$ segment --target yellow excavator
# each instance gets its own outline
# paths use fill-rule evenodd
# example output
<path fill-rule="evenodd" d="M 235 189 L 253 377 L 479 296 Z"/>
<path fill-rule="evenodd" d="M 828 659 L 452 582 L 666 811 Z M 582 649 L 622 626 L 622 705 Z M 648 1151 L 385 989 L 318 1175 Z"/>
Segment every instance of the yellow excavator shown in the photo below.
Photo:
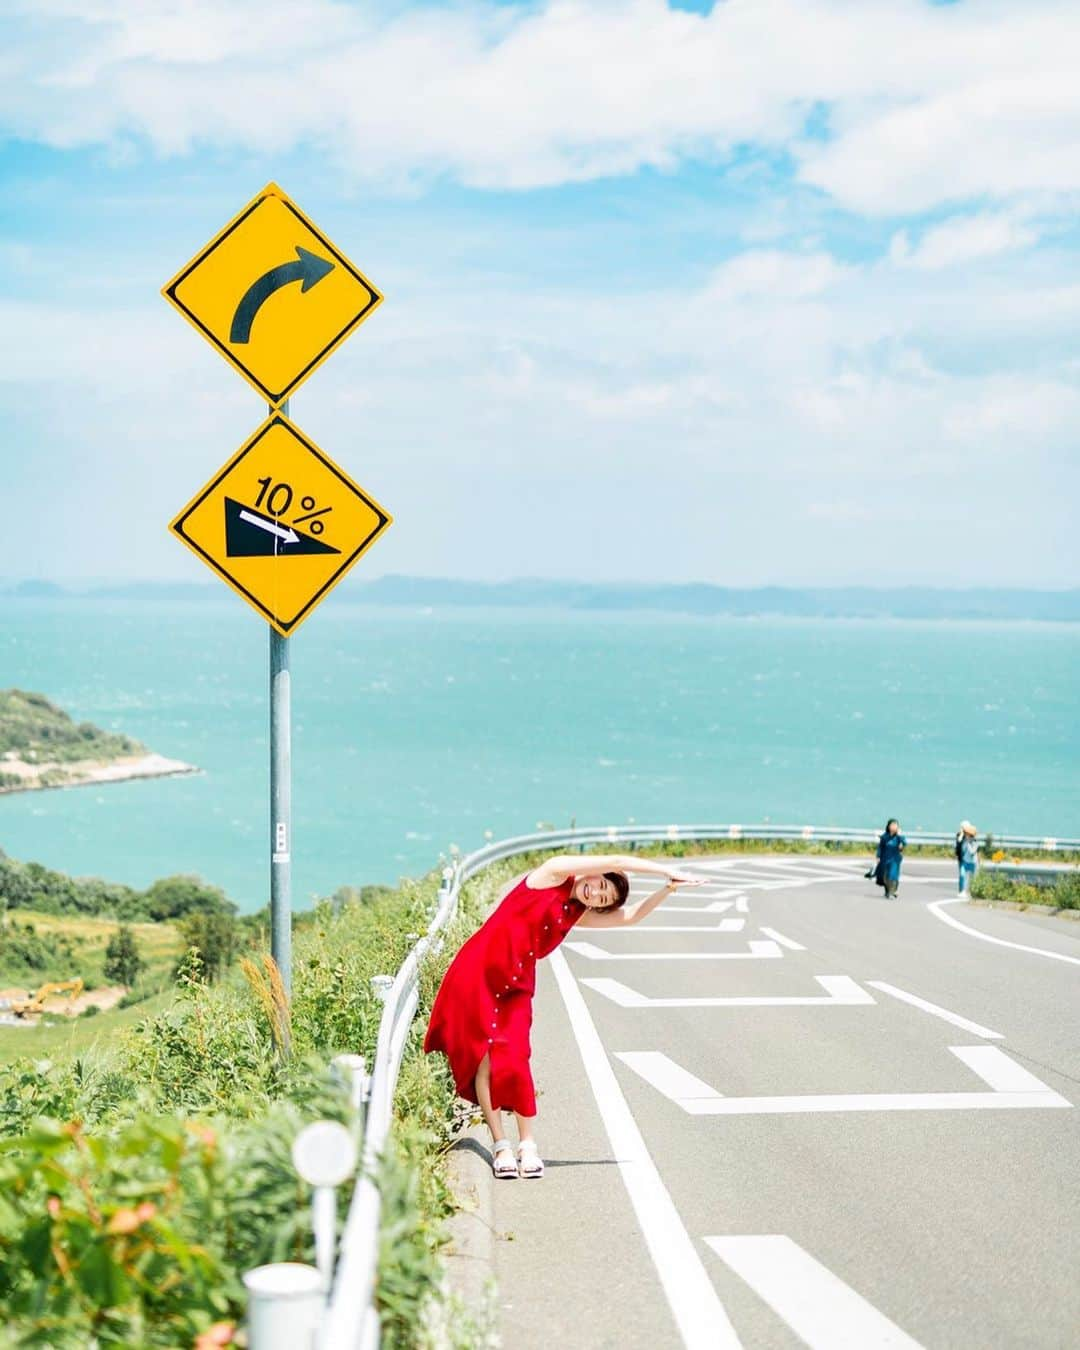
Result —
<path fill-rule="evenodd" d="M 73 1000 L 83 991 L 84 983 L 80 977 L 73 980 L 58 982 L 50 982 L 42 985 L 33 995 L 21 1000 L 17 999 L 11 1001 L 8 1010 L 18 1017 L 25 1017 L 44 1013 L 44 1000 L 55 994 L 68 993 Z"/>

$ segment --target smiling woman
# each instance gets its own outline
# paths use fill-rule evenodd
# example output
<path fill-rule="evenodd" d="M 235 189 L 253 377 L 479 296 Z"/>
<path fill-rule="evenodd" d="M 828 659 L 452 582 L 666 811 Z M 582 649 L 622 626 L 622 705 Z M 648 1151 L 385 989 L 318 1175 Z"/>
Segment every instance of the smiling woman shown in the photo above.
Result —
<path fill-rule="evenodd" d="M 624 855 L 558 856 L 549 859 L 520 880 L 459 952 L 445 976 L 434 1003 L 424 1050 L 445 1052 L 450 1062 L 458 1094 L 479 1105 L 492 1134 L 495 1177 L 540 1178 L 544 1168 L 531 1130 L 537 1104 L 530 1066 L 530 1033 L 537 961 L 553 952 L 573 926 L 615 928 L 638 923 L 679 886 L 701 884 L 701 879 L 651 861 Z M 628 870 L 665 878 L 665 884 L 632 910 L 623 908 L 629 892 Z M 517 1158 L 503 1132 L 500 1111 L 514 1111 L 519 1135 Z"/>

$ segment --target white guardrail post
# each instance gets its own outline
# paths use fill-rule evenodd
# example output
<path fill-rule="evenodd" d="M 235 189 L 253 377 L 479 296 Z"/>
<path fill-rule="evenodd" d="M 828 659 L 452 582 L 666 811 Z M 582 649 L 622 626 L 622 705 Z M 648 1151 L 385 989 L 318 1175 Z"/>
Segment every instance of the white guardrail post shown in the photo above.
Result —
<path fill-rule="evenodd" d="M 442 951 L 442 932 L 454 918 L 462 885 L 492 863 L 523 853 L 621 843 L 628 846 L 716 840 L 750 840 L 877 845 L 880 830 L 798 826 L 719 824 L 683 824 L 640 826 L 635 824 L 539 832 L 492 842 L 444 869 L 431 922 L 425 936 L 407 935 L 413 944 L 396 976 L 376 975 L 370 983 L 383 1004 L 371 1077 L 361 1055 L 338 1055 L 333 1064 L 349 1083 L 356 1124 L 354 1131 L 323 1121 L 300 1133 L 294 1155 L 300 1173 L 315 1186 L 315 1226 L 318 1268 L 292 1262 L 258 1267 L 243 1276 L 249 1295 L 249 1343 L 252 1350 L 378 1350 L 379 1324 L 374 1299 L 381 1197 L 374 1178 L 391 1125 L 393 1097 L 408 1035 L 417 1008 L 419 967 L 428 950 Z M 1080 839 L 993 834 L 994 849 L 1080 855 Z M 333 1188 L 355 1171 L 357 1142 L 360 1146 L 360 1163 L 335 1269 L 333 1260 L 335 1206 Z M 1074 868 L 1036 862 L 1024 868 L 989 863 L 994 870 L 1049 877 Z M 953 833 L 907 832 L 908 846 L 951 847 Z M 339 1132 L 332 1143 L 324 1133 L 328 1129 Z"/>

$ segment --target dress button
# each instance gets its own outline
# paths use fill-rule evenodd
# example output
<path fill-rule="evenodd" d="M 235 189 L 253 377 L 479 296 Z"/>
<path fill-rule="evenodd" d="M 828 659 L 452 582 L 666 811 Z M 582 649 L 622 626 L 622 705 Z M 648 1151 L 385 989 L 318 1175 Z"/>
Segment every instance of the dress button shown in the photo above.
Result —
<path fill-rule="evenodd" d="M 493 1044 L 493 1038 L 488 1038 L 488 1043 L 489 1045 Z"/>

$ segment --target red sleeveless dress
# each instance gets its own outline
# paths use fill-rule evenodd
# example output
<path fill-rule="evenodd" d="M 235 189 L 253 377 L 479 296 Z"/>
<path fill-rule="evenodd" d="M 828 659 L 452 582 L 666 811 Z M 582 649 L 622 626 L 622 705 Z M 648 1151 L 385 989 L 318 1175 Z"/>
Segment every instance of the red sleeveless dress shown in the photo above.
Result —
<path fill-rule="evenodd" d="M 555 888 L 529 888 L 523 878 L 506 896 L 481 927 L 461 948 L 445 975 L 435 1000 L 424 1044 L 425 1052 L 442 1051 L 448 1056 L 459 1096 L 476 1103 L 475 1072 L 485 1054 L 490 1053 L 492 1107 L 513 1110 L 525 1117 L 536 1115 L 535 1093 L 530 1067 L 530 1038 L 536 962 L 554 950 L 585 911 L 585 906 L 569 898 L 575 880 L 572 876 Z"/>

